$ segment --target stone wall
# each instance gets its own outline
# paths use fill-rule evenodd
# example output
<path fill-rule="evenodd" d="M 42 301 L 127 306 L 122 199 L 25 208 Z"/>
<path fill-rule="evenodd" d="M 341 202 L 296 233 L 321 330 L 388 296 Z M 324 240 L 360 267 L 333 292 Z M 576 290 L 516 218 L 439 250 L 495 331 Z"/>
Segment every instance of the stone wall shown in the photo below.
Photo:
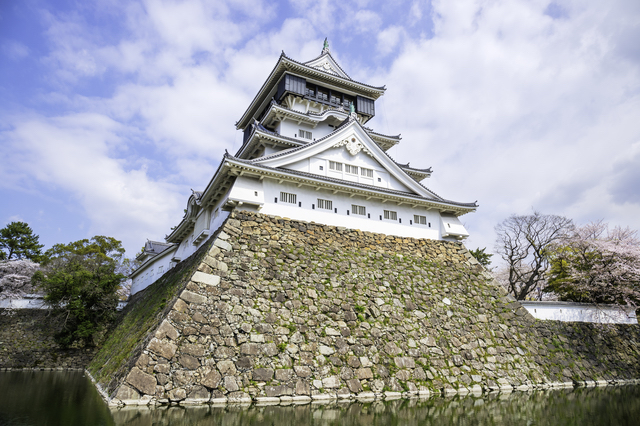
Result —
<path fill-rule="evenodd" d="M 0 369 L 49 369 L 53 368 L 74 369 L 84 369 L 95 354 L 96 349 L 74 349 L 64 350 L 54 341 L 53 336 L 60 328 L 59 320 L 53 318 L 48 310 L 38 309 L 26 309 L 8 310 L 0 309 Z"/>
<path fill-rule="evenodd" d="M 180 277 L 174 274 L 173 296 L 153 325 L 140 330 L 146 333 L 139 348 L 121 362 L 116 375 L 104 374 L 103 363 L 95 360 L 90 369 L 112 404 L 189 403 L 236 401 L 281 401 L 359 397 L 363 398 L 522 389 L 640 377 L 638 326 L 579 324 L 535 321 L 521 305 L 505 294 L 460 243 L 402 238 L 289 220 L 252 213 L 234 211 L 219 234 L 215 234 Z M 140 297 L 151 298 L 165 287 L 153 285 Z"/>

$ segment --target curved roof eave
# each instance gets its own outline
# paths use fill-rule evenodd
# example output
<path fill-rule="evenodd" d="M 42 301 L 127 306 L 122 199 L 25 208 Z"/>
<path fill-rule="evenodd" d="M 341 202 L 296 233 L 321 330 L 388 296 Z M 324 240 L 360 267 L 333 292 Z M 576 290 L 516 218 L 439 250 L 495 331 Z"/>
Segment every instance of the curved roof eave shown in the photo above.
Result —
<path fill-rule="evenodd" d="M 293 67 L 297 67 L 300 71 L 309 73 L 309 75 L 315 76 L 322 80 L 333 81 L 365 92 L 370 96 L 375 99 L 379 98 L 386 90 L 385 86 L 378 87 L 369 85 L 319 70 L 296 61 L 290 58 L 283 52 L 282 52 L 276 64 L 258 92 L 241 118 L 236 124 L 236 129 L 244 129 L 248 124 L 249 118 L 255 114 L 257 109 L 259 109 L 258 100 L 265 96 L 266 88 L 271 89 L 276 80 L 278 80 L 283 73 Z M 262 105 L 265 100 L 259 104 Z"/>

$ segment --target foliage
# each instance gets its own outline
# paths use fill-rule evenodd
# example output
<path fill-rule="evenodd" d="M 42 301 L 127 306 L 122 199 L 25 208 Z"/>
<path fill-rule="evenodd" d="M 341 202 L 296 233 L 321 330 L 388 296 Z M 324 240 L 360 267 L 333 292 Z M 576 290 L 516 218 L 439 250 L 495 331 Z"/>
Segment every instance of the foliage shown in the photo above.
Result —
<path fill-rule="evenodd" d="M 626 304 L 637 305 L 640 300 L 640 241 L 636 231 L 625 228 L 616 227 L 611 230 L 606 223 L 596 222 L 578 228 L 553 246 L 553 250 L 549 253 L 551 265 L 548 285 L 546 291 L 553 291 L 563 300 L 592 303 Z"/>
<path fill-rule="evenodd" d="M 96 236 L 89 240 L 85 239 L 67 244 L 56 244 L 46 252 L 47 260 L 43 265 L 43 269 L 34 275 L 33 282 L 45 292 L 45 301 L 53 308 L 55 313 L 64 317 L 63 329 L 55 336 L 60 346 L 67 347 L 72 345 L 87 346 L 94 346 L 115 317 L 118 300 L 117 291 L 124 276 L 117 271 L 124 252 L 121 242 L 111 237 Z"/>
<path fill-rule="evenodd" d="M 39 236 L 34 234 L 32 230 L 27 223 L 18 221 L 9 223 L 5 228 L 0 229 L 0 260 L 22 259 L 26 258 L 36 262 L 41 261 L 42 251 L 43 244 L 39 244 Z"/>
<path fill-rule="evenodd" d="M 498 224 L 495 228 L 497 235 L 496 249 L 506 263 L 506 270 L 498 278 L 508 291 L 518 300 L 524 300 L 534 294 L 540 299 L 545 285 L 546 275 L 549 265 L 547 251 L 552 244 L 561 240 L 565 235 L 573 230 L 574 226 L 571 220 L 561 216 L 553 215 L 545 215 L 535 211 L 532 215 L 517 216 L 513 215 Z"/>
<path fill-rule="evenodd" d="M 482 249 L 478 248 L 474 250 L 469 250 L 470 254 L 473 255 L 476 260 L 484 267 L 489 270 L 490 270 L 489 266 L 491 265 L 491 259 L 490 259 L 493 255 L 494 254 L 487 253 L 485 252 L 486 248 L 486 247 Z"/>

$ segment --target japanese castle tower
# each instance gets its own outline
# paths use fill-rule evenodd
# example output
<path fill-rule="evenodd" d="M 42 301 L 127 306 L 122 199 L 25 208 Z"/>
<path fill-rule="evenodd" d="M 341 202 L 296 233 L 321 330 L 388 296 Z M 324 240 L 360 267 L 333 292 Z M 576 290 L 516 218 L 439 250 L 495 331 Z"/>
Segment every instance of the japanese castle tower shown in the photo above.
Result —
<path fill-rule="evenodd" d="M 406 237 L 448 240 L 465 239 L 468 233 L 457 217 L 477 209 L 476 203 L 461 203 L 444 199 L 420 183 L 432 174 L 431 169 L 417 169 L 395 162 L 386 152 L 400 141 L 400 136 L 383 135 L 365 126 L 375 114 L 375 102 L 387 89 L 354 81 L 334 60 L 325 39 L 324 49 L 317 58 L 301 63 L 282 54 L 259 91 L 235 126 L 244 133 L 242 145 L 235 155 L 225 154 L 217 170 L 203 191 L 194 191 L 188 200 L 185 216 L 165 239 L 165 243 L 149 241 L 137 259 L 143 263 L 132 275 L 132 294 L 146 288 L 170 268 L 193 253 L 224 221 L 233 209 L 247 210 L 299 220 Z"/>

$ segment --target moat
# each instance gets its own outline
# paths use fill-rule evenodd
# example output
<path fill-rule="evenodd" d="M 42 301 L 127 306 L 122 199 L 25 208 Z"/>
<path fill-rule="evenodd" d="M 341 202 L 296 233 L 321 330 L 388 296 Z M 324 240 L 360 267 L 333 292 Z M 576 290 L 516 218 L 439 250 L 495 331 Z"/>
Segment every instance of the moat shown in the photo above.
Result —
<path fill-rule="evenodd" d="M 0 426 L 61 425 L 302 425 L 515 425 L 636 425 L 640 416 L 640 386 L 628 386 L 573 389 L 460 396 L 364 403 L 347 401 L 324 404 L 312 404 L 280 406 L 232 405 L 225 406 L 163 407 L 129 407 L 122 409 L 111 409 L 104 403 L 88 378 L 80 372 L 13 371 L 0 373 Z"/>

